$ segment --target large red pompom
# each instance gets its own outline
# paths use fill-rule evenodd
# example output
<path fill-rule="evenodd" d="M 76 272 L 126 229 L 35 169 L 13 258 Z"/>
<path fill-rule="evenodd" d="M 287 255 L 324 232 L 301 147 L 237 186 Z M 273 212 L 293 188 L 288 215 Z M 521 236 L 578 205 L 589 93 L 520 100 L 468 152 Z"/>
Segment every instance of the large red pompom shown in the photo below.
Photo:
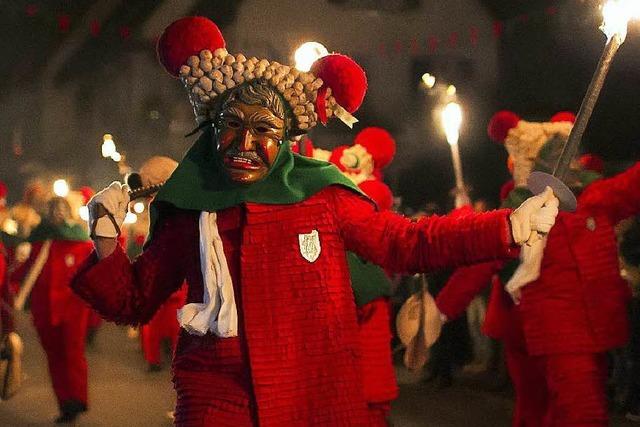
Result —
<path fill-rule="evenodd" d="M 315 76 L 321 78 L 324 82 L 323 87 L 331 87 L 332 93 L 338 104 L 350 113 L 355 112 L 362 104 L 367 88 L 367 79 L 364 71 L 355 61 L 347 56 L 339 54 L 330 54 L 319 59 L 314 62 L 310 70 Z"/>
<path fill-rule="evenodd" d="M 503 110 L 496 113 L 491 119 L 488 125 L 488 134 L 491 140 L 497 143 L 503 143 L 508 135 L 509 130 L 517 126 L 518 122 L 521 120 L 518 115 L 510 111 Z"/>
<path fill-rule="evenodd" d="M 396 144 L 394 139 L 389 132 L 382 128 L 378 127 L 368 127 L 359 132 L 354 139 L 354 144 L 361 144 L 369 153 L 373 158 L 375 169 L 381 169 L 387 166 L 392 160 L 396 151 Z"/>
<path fill-rule="evenodd" d="M 331 163 L 338 167 L 341 171 L 346 171 L 346 167 L 340 162 L 340 160 L 344 152 L 350 146 L 342 145 L 344 146 L 339 146 L 332 150 L 331 157 L 330 155 L 329 162 Z"/>
<path fill-rule="evenodd" d="M 8 193 L 8 188 L 6 184 L 4 182 L 0 181 L 0 199 L 4 199 L 7 197 Z"/>
<path fill-rule="evenodd" d="M 393 195 L 389 187 L 381 181 L 375 180 L 368 180 L 359 184 L 359 188 L 377 204 L 379 210 L 382 211 L 390 210 L 393 205 Z"/>
<path fill-rule="evenodd" d="M 568 122 L 575 123 L 576 117 L 574 113 L 569 111 L 562 111 L 564 112 L 559 112 L 557 113 L 553 116 L 552 117 L 550 121 L 553 122 Z"/>
<path fill-rule="evenodd" d="M 186 64 L 188 58 L 193 55 L 197 55 L 203 50 L 207 49 L 212 52 L 217 49 L 225 47 L 225 41 L 218 27 L 209 18 L 197 17 L 186 17 L 175 21 L 166 28 L 157 43 L 157 53 L 159 61 L 172 76 L 177 77 L 180 67 Z"/>
<path fill-rule="evenodd" d="M 510 193 L 515 187 L 515 183 L 512 179 L 503 184 L 500 190 L 500 200 L 503 201 L 508 197 Z"/>
<path fill-rule="evenodd" d="M 604 162 L 602 158 L 594 154 L 585 154 L 579 158 L 579 162 L 583 169 L 593 171 L 602 174 L 604 170 Z"/>
<path fill-rule="evenodd" d="M 79 190 L 82 195 L 83 199 L 83 204 L 86 205 L 96 192 L 90 187 L 88 186 L 84 186 L 79 189 Z"/>

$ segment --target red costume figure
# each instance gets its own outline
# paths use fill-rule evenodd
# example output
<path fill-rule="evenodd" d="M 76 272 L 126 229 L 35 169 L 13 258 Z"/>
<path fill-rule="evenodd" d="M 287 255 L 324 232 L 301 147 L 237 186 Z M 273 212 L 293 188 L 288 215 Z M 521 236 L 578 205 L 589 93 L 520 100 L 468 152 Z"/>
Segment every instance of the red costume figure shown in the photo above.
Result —
<path fill-rule="evenodd" d="M 180 19 L 169 26 L 159 40 L 158 56 L 170 73 L 181 78 L 187 88 L 203 133 L 156 196 L 151 208 L 150 238 L 143 252 L 132 264 L 115 240 L 129 201 L 128 188 L 116 182 L 97 194 L 89 204 L 96 252 L 82 268 L 71 287 L 104 316 L 119 323 L 142 324 L 151 319 L 161 304 L 186 281 L 188 286 L 187 304 L 177 313 L 182 329 L 173 363 L 174 382 L 177 393 L 176 424 L 180 426 L 385 425 L 384 414 L 368 408 L 363 389 L 363 372 L 355 302 L 345 255 L 348 250 L 391 271 L 422 271 L 511 255 L 512 241 L 523 243 L 532 233 L 549 231 L 557 212 L 550 193 L 527 200 L 517 211 L 503 210 L 456 220 L 434 217 L 415 223 L 389 212 L 379 212 L 357 187 L 330 164 L 292 154 L 288 140 L 335 116 L 350 124 L 363 99 L 367 81 L 363 71 L 352 59 L 335 53 L 318 59 L 307 74 L 268 60 L 228 54 L 218 28 L 211 21 L 198 17 Z M 534 213 L 543 220 L 534 225 L 531 220 Z"/>
<path fill-rule="evenodd" d="M 13 305 L 13 295 L 9 286 L 8 273 L 7 253 L 3 244 L 0 241 L 0 340 L 7 334 L 14 331 L 14 320 L 12 311 Z"/>
<path fill-rule="evenodd" d="M 630 297 L 628 286 L 620 276 L 614 227 L 619 221 L 640 212 L 640 163 L 625 172 L 611 178 L 593 181 L 594 174 L 582 169 L 574 170 L 572 184 L 578 195 L 578 206 L 575 212 L 561 212 L 548 238 L 538 275 L 532 275 L 530 283 L 511 292 L 518 305 L 504 289 L 518 273 L 513 273 L 515 266 L 499 262 L 481 264 L 457 270 L 437 299 L 437 307 L 449 319 L 457 317 L 475 295 L 491 281 L 493 288 L 484 326 L 485 333 L 504 342 L 507 365 L 516 391 L 516 404 L 513 426 L 607 426 L 608 418 L 605 384 L 607 376 L 606 351 L 625 345 L 628 338 L 627 304 Z M 506 205 L 527 194 L 523 184 L 535 163 L 540 169 L 553 164 L 551 154 L 559 145 L 554 136 L 567 137 L 572 122 L 532 123 L 515 120 L 507 127 L 504 118 L 517 115 L 503 112 L 495 116 L 490 127 L 495 140 L 503 140 L 513 159 L 516 186 L 507 197 Z M 502 137 L 495 137 L 497 128 L 503 128 Z"/>
<path fill-rule="evenodd" d="M 82 226 L 66 222 L 71 218 L 70 205 L 62 198 L 54 198 L 49 203 L 49 216 L 34 229 L 29 238 L 32 248 L 29 258 L 14 274 L 16 278 L 21 278 L 24 288 L 32 287 L 30 298 L 30 306 L 33 322 L 47 357 L 50 376 L 61 414 L 56 420 L 57 424 L 73 421 L 79 413 L 87 410 L 87 364 L 84 353 L 89 309 L 87 305 L 71 292 L 69 283 L 80 265 L 91 252 L 93 246 Z M 21 298 L 24 304 L 24 289 L 21 288 Z"/>

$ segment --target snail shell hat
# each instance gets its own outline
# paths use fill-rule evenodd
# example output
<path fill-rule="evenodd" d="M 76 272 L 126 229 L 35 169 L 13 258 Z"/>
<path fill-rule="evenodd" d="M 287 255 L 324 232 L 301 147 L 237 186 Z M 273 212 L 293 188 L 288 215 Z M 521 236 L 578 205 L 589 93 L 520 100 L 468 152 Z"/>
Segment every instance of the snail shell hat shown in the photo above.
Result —
<path fill-rule="evenodd" d="M 273 61 L 246 56 L 241 53 L 232 54 L 227 51 L 225 41 L 218 27 L 206 17 L 185 17 L 174 22 L 166 28 L 158 41 L 157 50 L 159 60 L 169 74 L 180 79 L 188 91 L 198 124 L 211 120 L 215 112 L 217 103 L 230 90 L 239 85 L 259 79 L 267 83 L 281 95 L 290 110 L 293 121 L 289 127 L 293 134 L 304 134 L 320 122 L 324 124 L 332 117 L 337 117 L 351 127 L 357 120 L 351 115 L 361 106 L 367 87 L 367 80 L 364 71 L 354 60 L 342 54 L 331 54 L 318 59 L 312 66 L 309 72 L 302 72 L 292 67 Z"/>

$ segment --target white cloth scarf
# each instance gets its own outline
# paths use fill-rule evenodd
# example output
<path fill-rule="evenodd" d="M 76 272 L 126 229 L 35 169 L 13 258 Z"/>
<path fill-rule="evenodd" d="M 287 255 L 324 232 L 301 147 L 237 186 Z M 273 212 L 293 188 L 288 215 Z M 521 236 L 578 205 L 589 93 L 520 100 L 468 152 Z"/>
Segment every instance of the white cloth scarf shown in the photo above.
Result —
<path fill-rule="evenodd" d="M 178 310 L 177 316 L 180 326 L 193 335 L 204 335 L 209 331 L 217 336 L 225 338 L 238 336 L 238 318 L 231 275 L 230 274 L 216 220 L 216 213 L 203 211 L 200 216 L 199 223 L 200 238 L 199 239 L 201 268 L 204 288 L 203 303 L 188 303 Z"/>
<path fill-rule="evenodd" d="M 515 304 L 519 304 L 521 297 L 521 289 L 539 278 L 541 269 L 541 265 L 548 236 L 545 236 L 530 245 L 526 244 L 522 246 L 520 254 L 520 263 L 512 276 L 505 286 L 506 291 L 510 294 Z"/>

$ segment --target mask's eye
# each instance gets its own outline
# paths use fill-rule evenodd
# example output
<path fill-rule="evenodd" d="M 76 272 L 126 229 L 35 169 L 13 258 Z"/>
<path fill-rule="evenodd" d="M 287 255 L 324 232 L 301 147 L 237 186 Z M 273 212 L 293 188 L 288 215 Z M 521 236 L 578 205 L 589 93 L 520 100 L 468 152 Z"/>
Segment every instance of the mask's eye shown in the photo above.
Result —
<path fill-rule="evenodd" d="M 255 129 L 257 133 L 262 134 L 268 133 L 272 130 L 269 127 L 262 125 L 258 126 Z"/>
<path fill-rule="evenodd" d="M 242 123 L 238 120 L 233 118 L 226 118 L 225 120 L 224 118 L 224 123 L 227 128 L 234 129 L 239 129 L 242 127 Z"/>

